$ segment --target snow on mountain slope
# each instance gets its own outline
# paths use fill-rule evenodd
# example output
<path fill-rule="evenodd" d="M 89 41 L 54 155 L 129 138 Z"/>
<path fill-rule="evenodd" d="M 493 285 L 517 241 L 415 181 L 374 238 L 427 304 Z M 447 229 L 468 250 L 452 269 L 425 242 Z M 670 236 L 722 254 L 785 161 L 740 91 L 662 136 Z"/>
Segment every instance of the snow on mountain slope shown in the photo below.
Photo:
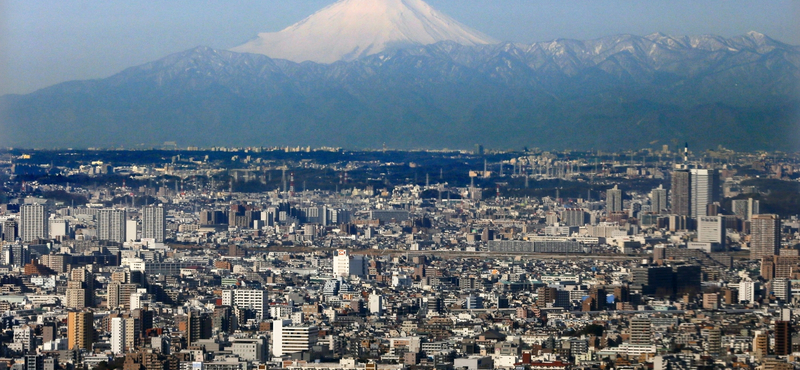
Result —
<path fill-rule="evenodd" d="M 331 63 L 342 60 L 349 61 L 364 56 L 375 54 L 391 48 L 413 45 L 427 45 L 443 41 L 450 41 L 469 46 L 497 43 L 492 38 L 470 29 L 448 16 L 437 11 L 422 0 L 341 0 L 321 10 L 298 23 L 276 33 L 261 33 L 254 39 L 230 50 L 237 52 L 261 54 L 274 58 L 285 59 L 297 62 L 310 61 L 321 63 Z"/>

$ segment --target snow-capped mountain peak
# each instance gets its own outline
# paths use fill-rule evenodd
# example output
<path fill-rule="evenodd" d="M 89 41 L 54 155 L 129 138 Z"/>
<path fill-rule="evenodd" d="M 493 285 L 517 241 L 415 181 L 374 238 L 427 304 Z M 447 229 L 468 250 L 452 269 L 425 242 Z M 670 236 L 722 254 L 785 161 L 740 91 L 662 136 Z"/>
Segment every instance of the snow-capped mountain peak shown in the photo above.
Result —
<path fill-rule="evenodd" d="M 310 61 L 321 63 L 331 63 L 342 60 L 352 60 L 364 56 L 375 54 L 391 48 L 420 45 L 427 45 L 443 41 L 451 41 L 468 46 L 497 43 L 494 39 L 471 29 L 433 8 L 422 0 L 340 0 L 303 20 L 279 32 L 259 34 L 256 38 L 231 50 L 237 52 L 261 54 L 274 58 L 285 59 L 297 62 Z"/>

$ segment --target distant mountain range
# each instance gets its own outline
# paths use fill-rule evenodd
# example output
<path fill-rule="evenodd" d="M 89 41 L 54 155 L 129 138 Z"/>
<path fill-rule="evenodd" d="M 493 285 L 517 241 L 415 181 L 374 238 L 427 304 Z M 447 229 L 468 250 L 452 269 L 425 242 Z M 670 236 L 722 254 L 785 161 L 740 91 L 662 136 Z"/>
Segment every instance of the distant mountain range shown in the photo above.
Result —
<path fill-rule="evenodd" d="M 800 49 L 755 32 L 728 39 L 716 36 L 621 35 L 586 41 L 558 40 L 528 45 L 506 43 L 487 44 L 452 41 L 406 43 L 401 47 L 382 46 L 382 51 L 332 63 L 296 62 L 259 55 L 198 47 L 98 80 L 65 82 L 27 95 L 0 96 L 0 145 L 20 147 L 69 147 L 154 146 L 172 140 L 183 146 L 231 146 L 304 145 L 319 146 L 417 148 L 471 148 L 476 142 L 490 148 L 607 149 L 654 147 L 687 141 L 693 148 L 726 147 L 741 150 L 800 150 Z"/>

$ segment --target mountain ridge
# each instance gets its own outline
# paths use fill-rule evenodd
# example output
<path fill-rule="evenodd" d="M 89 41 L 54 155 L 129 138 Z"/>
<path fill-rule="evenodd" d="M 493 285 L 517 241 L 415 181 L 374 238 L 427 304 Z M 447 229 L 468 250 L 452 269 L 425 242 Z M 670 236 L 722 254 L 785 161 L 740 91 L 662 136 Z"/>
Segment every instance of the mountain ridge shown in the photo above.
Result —
<path fill-rule="evenodd" d="M 10 135 L 0 135 L 0 145 L 66 147 L 151 145 L 173 140 L 188 145 L 328 145 L 355 148 L 388 145 L 403 148 L 471 147 L 476 141 L 494 147 L 600 148 L 617 149 L 620 145 L 645 146 L 654 141 L 663 144 L 676 137 L 697 147 L 723 145 L 738 149 L 778 148 L 784 150 L 797 149 L 798 118 L 797 99 L 800 95 L 800 49 L 752 33 L 738 38 L 665 36 L 654 34 L 645 36 L 619 35 L 591 40 L 556 40 L 544 43 L 465 46 L 450 42 L 392 50 L 351 61 L 328 64 L 298 63 L 256 55 L 199 47 L 128 69 L 106 79 L 66 82 L 30 94 L 0 97 L 0 129 Z M 615 138 L 633 127 L 637 129 L 622 143 Z M 706 135 L 718 129 L 719 139 Z"/>

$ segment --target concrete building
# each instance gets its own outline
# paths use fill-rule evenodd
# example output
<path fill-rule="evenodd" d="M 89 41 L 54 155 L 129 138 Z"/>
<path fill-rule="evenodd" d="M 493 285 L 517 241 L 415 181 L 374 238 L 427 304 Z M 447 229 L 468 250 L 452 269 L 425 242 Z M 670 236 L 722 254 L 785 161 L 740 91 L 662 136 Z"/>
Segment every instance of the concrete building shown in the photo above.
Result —
<path fill-rule="evenodd" d="M 333 257 L 333 273 L 336 277 L 340 276 L 344 277 L 353 276 L 365 276 L 367 271 L 368 264 L 364 256 L 356 256 L 350 255 L 348 251 L 340 248 Z"/>
<path fill-rule="evenodd" d="M 222 305 L 227 306 L 251 309 L 255 312 L 257 320 L 261 320 L 266 317 L 265 315 L 268 308 L 268 296 L 266 292 L 262 290 L 248 289 L 234 289 L 230 290 L 222 290 Z"/>
<path fill-rule="evenodd" d="M 608 215 L 614 212 L 621 212 L 623 209 L 622 194 L 622 190 L 615 185 L 614 188 L 607 190 L 606 195 L 606 211 Z"/>
<path fill-rule="evenodd" d="M 126 234 L 127 218 L 125 210 L 117 209 L 104 209 L 99 211 L 97 218 L 97 235 L 99 240 L 113 241 L 115 242 L 122 243 L 126 241 Z"/>
<path fill-rule="evenodd" d="M 163 207 L 153 206 L 143 208 L 142 213 L 142 232 L 141 239 L 153 239 L 158 243 L 163 243 L 165 239 L 166 225 L 166 219 L 165 210 Z"/>
<path fill-rule="evenodd" d="M 750 258 L 755 260 L 767 256 L 775 256 L 780 248 L 781 235 L 780 234 L 781 221 L 779 216 L 774 214 L 764 214 L 762 215 L 753 215 L 751 219 L 751 230 L 750 253 Z"/>
<path fill-rule="evenodd" d="M 90 350 L 92 349 L 94 329 L 93 324 L 93 313 L 88 311 L 76 312 L 68 312 L 68 348 L 71 350 L 81 349 Z"/>
<path fill-rule="evenodd" d="M 40 239 L 45 240 L 50 237 L 48 228 L 49 224 L 48 219 L 48 213 L 45 206 L 40 204 L 25 204 L 20 207 L 20 224 L 19 235 L 23 242 L 28 242 Z"/>
<path fill-rule="evenodd" d="M 292 326 L 291 320 L 277 320 L 273 322 L 272 349 L 272 353 L 274 357 L 280 357 L 285 355 L 309 350 L 312 346 L 316 344 L 318 339 L 318 328 L 314 326 Z"/>

